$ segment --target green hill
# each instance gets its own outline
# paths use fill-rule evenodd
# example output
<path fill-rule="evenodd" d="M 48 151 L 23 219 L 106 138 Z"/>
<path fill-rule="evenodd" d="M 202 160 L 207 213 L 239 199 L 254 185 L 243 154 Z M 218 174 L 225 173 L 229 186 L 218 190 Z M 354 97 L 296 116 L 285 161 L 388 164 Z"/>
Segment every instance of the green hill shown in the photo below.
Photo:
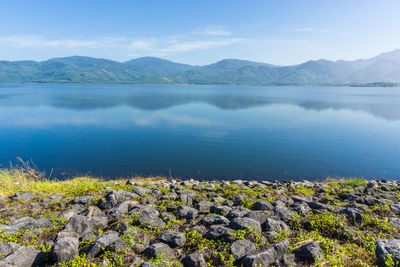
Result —
<path fill-rule="evenodd" d="M 63 83 L 67 82 L 78 83 L 146 83 L 161 84 L 165 83 L 180 84 L 221 84 L 244 85 L 313 85 L 379 83 L 385 82 L 390 83 L 400 83 L 400 49 L 391 52 L 382 54 L 370 59 L 363 59 L 352 61 L 332 61 L 324 60 L 308 61 L 302 64 L 291 66 L 277 66 L 269 64 L 235 59 L 226 59 L 213 64 L 202 66 L 193 66 L 153 57 L 144 57 L 128 61 L 123 63 L 105 59 L 77 56 L 52 59 L 40 62 L 30 61 L 0 61 L 0 83 Z"/>

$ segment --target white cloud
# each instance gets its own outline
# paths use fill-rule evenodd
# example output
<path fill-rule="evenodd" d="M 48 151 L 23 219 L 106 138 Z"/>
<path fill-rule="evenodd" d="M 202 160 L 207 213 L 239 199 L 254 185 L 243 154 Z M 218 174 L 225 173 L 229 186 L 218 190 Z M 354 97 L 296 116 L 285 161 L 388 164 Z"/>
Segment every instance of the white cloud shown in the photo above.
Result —
<path fill-rule="evenodd" d="M 230 38 L 219 36 L 210 36 L 212 37 L 199 36 L 195 37 L 189 34 L 185 36 L 170 36 L 157 38 L 141 39 L 122 37 L 109 37 L 94 39 L 51 39 L 36 35 L 21 35 L 0 37 L 0 45 L 15 48 L 42 48 L 69 49 L 82 49 L 111 48 L 117 48 L 121 51 L 125 51 L 128 54 L 144 54 L 158 56 L 174 53 L 208 49 L 232 45 L 246 41 L 246 39 L 236 38 Z"/>
<path fill-rule="evenodd" d="M 286 31 L 290 32 L 299 33 L 330 33 L 333 31 L 322 29 L 316 29 L 308 27 L 304 27 L 306 28 L 298 28 L 286 30 Z"/>
<path fill-rule="evenodd" d="M 150 49 L 154 46 L 155 42 L 155 40 L 135 40 L 131 42 L 131 47 L 134 49 Z"/>
<path fill-rule="evenodd" d="M 246 41 L 246 39 L 234 38 L 228 38 L 226 39 L 206 40 L 200 41 L 178 42 L 176 44 L 172 44 L 162 49 L 162 51 L 169 52 L 185 52 L 195 50 L 199 50 L 215 48 L 225 46 L 231 45 L 239 43 Z"/>
<path fill-rule="evenodd" d="M 84 47 L 89 48 L 93 48 L 99 46 L 100 44 L 98 40 L 83 40 L 67 39 L 51 40 L 43 38 L 39 36 L 33 35 L 18 35 L 16 36 L 0 37 L 0 43 L 5 45 L 22 48 L 31 47 L 41 47 L 64 48 L 80 48 Z"/>
<path fill-rule="evenodd" d="M 193 34 L 202 35 L 221 36 L 231 35 L 232 34 L 231 32 L 226 30 L 224 26 L 218 25 L 210 25 L 206 27 L 205 28 L 194 31 Z"/>

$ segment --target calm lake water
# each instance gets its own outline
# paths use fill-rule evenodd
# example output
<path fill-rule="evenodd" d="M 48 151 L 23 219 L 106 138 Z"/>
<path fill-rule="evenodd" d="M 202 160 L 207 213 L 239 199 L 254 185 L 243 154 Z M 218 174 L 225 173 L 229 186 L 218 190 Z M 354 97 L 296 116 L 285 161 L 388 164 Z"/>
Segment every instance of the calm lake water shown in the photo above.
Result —
<path fill-rule="evenodd" d="M 118 177 L 132 175 L 156 175 L 210 179 L 216 178 L 311 179 L 321 179 L 330 176 L 377 178 L 400 178 L 400 88 L 297 87 L 200 86 L 134 85 L 63 85 L 0 85 L 0 167 L 7 167 L 17 162 L 17 157 L 32 161 L 41 170 L 58 178 L 79 174 L 89 174 L 107 177 Z"/>

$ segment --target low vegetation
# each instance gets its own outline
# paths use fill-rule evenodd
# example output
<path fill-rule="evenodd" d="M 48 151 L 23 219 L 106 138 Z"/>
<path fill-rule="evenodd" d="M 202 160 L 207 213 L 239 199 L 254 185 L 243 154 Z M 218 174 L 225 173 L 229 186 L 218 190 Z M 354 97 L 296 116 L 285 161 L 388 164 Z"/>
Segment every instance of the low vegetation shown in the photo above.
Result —
<path fill-rule="evenodd" d="M 0 263 L 19 251 L 17 247 L 31 247 L 42 254 L 42 266 L 141 266 L 143 262 L 163 266 L 190 266 L 188 256 L 196 254 L 201 256 L 197 266 L 205 262 L 210 266 L 255 266 L 259 259 L 257 253 L 265 253 L 278 244 L 286 244 L 285 252 L 274 260 L 282 265 L 349 266 L 372 266 L 377 265 L 396 266 L 398 259 L 392 254 L 379 255 L 379 240 L 395 240 L 399 239 L 400 209 L 398 203 L 400 192 L 397 181 L 368 181 L 361 179 L 330 179 L 319 182 L 310 182 L 202 181 L 180 181 L 159 177 L 116 180 L 105 180 L 89 177 L 80 177 L 62 181 L 48 180 L 40 173 L 30 168 L 0 170 Z M 76 239 L 80 243 L 74 253 L 66 261 L 56 257 L 55 246 L 66 236 Z M 91 231 L 80 233 L 81 228 L 71 223 L 75 215 L 85 221 L 95 217 L 107 218 L 104 225 L 94 227 Z M 314 244 L 320 252 L 305 259 L 298 255 L 298 250 L 306 248 L 310 244 Z M 245 222 L 257 222 L 251 226 L 243 227 L 234 221 L 237 217 L 251 219 Z M 164 243 L 169 245 L 168 249 L 163 248 L 161 253 L 152 251 L 151 246 Z M 169 230 L 178 235 L 173 241 L 166 241 L 165 235 Z M 244 256 L 237 252 L 238 243 L 243 246 Z M 101 241 L 112 237 L 112 242 Z M 213 219 L 210 224 L 205 218 Z M 220 226 L 219 232 L 212 231 Z M 145 221 L 142 214 L 148 214 Z M 96 244 L 101 247 L 95 251 Z"/>

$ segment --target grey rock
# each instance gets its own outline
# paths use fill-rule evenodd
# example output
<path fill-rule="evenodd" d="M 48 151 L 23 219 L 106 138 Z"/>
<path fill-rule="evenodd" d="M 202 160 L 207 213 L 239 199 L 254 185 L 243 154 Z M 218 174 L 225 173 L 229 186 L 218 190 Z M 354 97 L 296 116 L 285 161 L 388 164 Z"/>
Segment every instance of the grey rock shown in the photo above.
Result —
<path fill-rule="evenodd" d="M 54 262 L 58 263 L 62 263 L 71 260 L 76 256 L 79 254 L 79 239 L 76 237 L 65 237 L 63 238 L 59 238 L 55 243 L 50 252 L 50 256 Z"/>
<path fill-rule="evenodd" d="M 244 217 L 253 219 L 257 221 L 262 225 L 264 224 L 268 216 L 268 213 L 264 211 L 250 211 L 243 216 Z"/>
<path fill-rule="evenodd" d="M 228 225 L 230 221 L 225 217 L 220 215 L 209 215 L 205 217 L 202 219 L 203 224 L 210 226 L 208 225 Z"/>
<path fill-rule="evenodd" d="M 263 228 L 267 231 L 273 231 L 278 232 L 283 230 L 288 231 L 290 230 L 289 226 L 284 222 L 282 221 L 276 220 L 269 218 L 267 218 L 263 226 Z"/>
<path fill-rule="evenodd" d="M 313 210 L 319 210 L 324 211 L 322 210 L 327 210 L 331 211 L 332 209 L 332 207 L 330 206 L 319 202 L 311 201 L 312 202 L 307 202 L 308 206 Z"/>
<path fill-rule="evenodd" d="M 340 211 L 340 213 L 344 214 L 347 217 L 348 221 L 354 225 L 357 224 L 361 224 L 363 221 L 362 213 L 359 211 L 353 208 L 345 208 Z"/>
<path fill-rule="evenodd" d="M 35 194 L 30 192 L 16 192 L 14 196 L 10 198 L 12 199 L 11 200 L 17 201 L 21 201 L 28 202 L 32 200 L 35 196 Z"/>
<path fill-rule="evenodd" d="M 95 206 L 89 206 L 88 208 L 79 213 L 79 215 L 82 215 L 88 217 L 106 217 L 106 215 L 102 210 Z"/>
<path fill-rule="evenodd" d="M 292 213 L 286 208 L 278 205 L 274 207 L 272 213 L 274 217 L 287 223 L 290 222 L 293 217 Z"/>
<path fill-rule="evenodd" d="M 245 267 L 266 266 L 274 265 L 275 266 L 282 266 L 281 261 L 283 261 L 284 255 L 286 254 L 289 244 L 288 240 L 285 240 L 270 246 L 268 248 L 255 251 L 249 255 L 245 256 L 242 261 L 242 265 Z"/>
<path fill-rule="evenodd" d="M 238 206 L 231 210 L 230 210 L 228 214 L 227 213 L 227 217 L 230 221 L 231 220 L 238 217 L 242 217 L 250 211 L 249 209 L 241 206 Z"/>
<path fill-rule="evenodd" d="M 155 243 L 145 249 L 144 254 L 149 257 L 155 257 L 163 255 L 164 256 L 171 259 L 175 258 L 174 252 L 173 251 L 167 244 L 163 243 Z"/>
<path fill-rule="evenodd" d="M 210 208 L 213 204 L 212 202 L 208 201 L 201 201 L 197 204 L 196 208 L 198 209 L 199 213 L 208 213 L 210 212 Z"/>
<path fill-rule="evenodd" d="M 139 224 L 153 228 L 157 227 L 161 228 L 165 227 L 166 224 L 157 216 L 152 213 L 147 212 L 143 212 L 138 218 L 137 220 Z"/>
<path fill-rule="evenodd" d="M 117 233 L 122 233 L 128 230 L 129 226 L 128 222 L 124 221 L 119 221 L 115 223 L 111 226 L 111 230 L 112 228 L 113 230 L 119 232 Z"/>
<path fill-rule="evenodd" d="M 179 232 L 171 231 L 167 230 L 162 233 L 159 239 L 163 242 L 167 244 L 171 247 L 173 248 L 178 247 L 182 247 L 186 243 L 186 239 L 183 233 Z"/>
<path fill-rule="evenodd" d="M 149 194 L 151 194 L 152 190 L 151 192 L 151 189 L 140 187 L 136 187 L 133 189 L 133 193 L 137 194 L 137 195 L 141 196 Z"/>
<path fill-rule="evenodd" d="M 311 209 L 308 205 L 308 204 L 304 202 L 299 202 L 301 203 L 295 203 L 290 207 L 291 209 L 292 210 L 300 214 L 306 214 L 311 211 Z"/>
<path fill-rule="evenodd" d="M 309 243 L 304 245 L 294 250 L 293 252 L 295 255 L 297 263 L 298 262 L 307 263 L 307 264 L 311 264 L 315 263 L 317 259 L 322 259 L 323 257 L 323 253 L 322 255 L 321 250 L 318 242 L 311 242 Z"/>
<path fill-rule="evenodd" d="M 400 230 L 400 218 L 389 218 L 389 220 L 388 218 L 389 222 L 399 230 Z"/>
<path fill-rule="evenodd" d="M 20 247 L 20 245 L 16 243 L 10 242 L 6 242 L 8 243 L 0 243 L 0 259 L 3 258 L 14 251 Z"/>
<path fill-rule="evenodd" d="M 10 226 L 15 228 L 17 229 L 21 229 L 40 228 L 50 228 L 52 225 L 51 220 L 47 219 L 39 219 L 37 220 L 31 217 L 23 217 L 19 219 L 18 219 L 11 223 L 10 222 Z"/>
<path fill-rule="evenodd" d="M 65 227 L 64 230 L 68 232 L 74 232 L 82 236 L 85 234 L 90 233 L 99 229 L 103 229 L 108 226 L 108 221 L 107 217 L 87 217 L 80 215 L 76 215 L 72 217 L 71 217 Z"/>
<path fill-rule="evenodd" d="M 250 218 L 234 218 L 234 219 L 230 221 L 229 227 L 236 230 L 243 230 L 252 229 L 259 233 L 261 233 L 261 224 L 257 221 Z"/>
<path fill-rule="evenodd" d="M 252 208 L 255 210 L 263 210 L 263 211 L 267 210 L 271 210 L 273 209 L 273 205 L 269 202 L 265 201 L 259 201 L 254 203 Z"/>
<path fill-rule="evenodd" d="M 256 249 L 254 243 L 251 242 L 247 240 L 238 240 L 234 242 L 233 242 L 230 248 L 232 254 L 234 255 L 235 259 L 239 259 L 247 255 Z"/>
<path fill-rule="evenodd" d="M 159 213 L 154 205 L 150 204 L 136 204 L 134 208 L 130 210 L 128 214 L 144 213 L 145 212 L 154 214 L 155 216 L 159 216 Z"/>
<path fill-rule="evenodd" d="M 0 260 L 0 267 L 11 267 L 9 266 L 18 267 L 36 267 L 43 266 L 44 258 L 44 253 L 32 247 L 20 247 L 12 253 L 5 257 L 4 259 Z"/>
<path fill-rule="evenodd" d="M 186 267 L 206 267 L 208 266 L 202 254 L 194 253 L 186 256 L 182 261 L 183 266 Z"/>
<path fill-rule="evenodd" d="M 400 258 L 400 239 L 385 239 L 383 240 L 378 240 L 376 243 L 376 253 L 377 261 L 379 266 L 385 266 L 385 260 L 388 256 L 390 254 L 395 262 L 397 261 L 396 267 L 397 266 L 399 266 Z"/>
<path fill-rule="evenodd" d="M 203 235 L 203 236 L 208 239 L 217 241 L 226 242 L 233 241 L 234 239 L 232 235 L 230 234 L 234 233 L 234 230 L 231 229 L 223 226 L 217 226 L 212 228 L 207 232 Z"/>
<path fill-rule="evenodd" d="M 87 206 L 89 206 L 94 197 L 92 196 L 80 196 L 82 197 L 78 197 L 74 198 L 73 203 L 75 204 L 79 204 Z"/>
<path fill-rule="evenodd" d="M 95 257 L 101 252 L 102 248 L 112 250 L 108 248 L 113 244 L 121 241 L 117 234 L 113 233 L 110 233 L 103 235 L 95 240 L 95 242 L 91 245 L 89 247 L 86 252 L 86 257 L 91 258 Z"/>
<path fill-rule="evenodd" d="M 198 215 L 198 211 L 197 209 L 186 206 L 180 206 L 178 209 L 178 217 L 183 218 L 185 218 L 191 220 L 195 219 Z"/>
<path fill-rule="evenodd" d="M 233 196 L 231 200 L 232 200 L 234 205 L 237 206 L 239 206 L 243 204 L 243 200 L 245 199 L 249 199 L 248 198 L 245 194 L 241 194 Z"/>
<path fill-rule="evenodd" d="M 213 213 L 221 215 L 227 215 L 232 209 L 231 207 L 223 205 L 224 206 L 211 206 L 210 208 L 210 212 Z"/>

